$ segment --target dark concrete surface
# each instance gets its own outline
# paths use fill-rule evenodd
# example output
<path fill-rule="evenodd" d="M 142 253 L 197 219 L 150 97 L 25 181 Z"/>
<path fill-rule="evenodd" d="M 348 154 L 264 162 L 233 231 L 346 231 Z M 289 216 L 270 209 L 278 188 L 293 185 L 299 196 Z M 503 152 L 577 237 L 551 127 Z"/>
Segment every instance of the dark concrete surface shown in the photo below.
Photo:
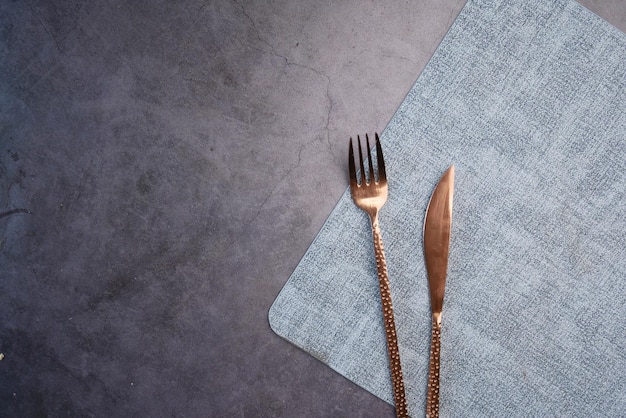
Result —
<path fill-rule="evenodd" d="M 267 322 L 267 310 L 346 187 L 346 138 L 355 133 L 382 131 L 465 2 L 461 0 L 429 0 L 409 2 L 339 1 L 145 1 L 1 1 L 0 13 L 0 417 L 374 417 L 393 416 L 393 408 L 353 384 L 272 333 Z M 626 1 L 585 0 L 583 4 L 626 31 Z"/>

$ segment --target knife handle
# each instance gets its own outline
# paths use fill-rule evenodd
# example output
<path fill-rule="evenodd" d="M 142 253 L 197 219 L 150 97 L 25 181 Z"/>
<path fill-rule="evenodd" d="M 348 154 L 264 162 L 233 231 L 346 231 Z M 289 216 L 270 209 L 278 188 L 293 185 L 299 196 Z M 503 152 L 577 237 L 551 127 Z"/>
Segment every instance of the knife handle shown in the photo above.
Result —
<path fill-rule="evenodd" d="M 372 217 L 372 228 L 374 243 L 375 255 L 379 284 L 380 293 L 382 304 L 387 346 L 391 372 L 396 412 L 396 417 L 408 417 L 407 403 L 399 353 L 390 287 L 384 250 L 380 228 L 376 217 Z"/>
<path fill-rule="evenodd" d="M 440 315 L 433 315 L 432 326 L 432 333 L 430 355 L 430 359 L 429 374 L 427 396 L 426 416 L 429 418 L 435 418 L 439 416 L 439 383 L 440 361 L 441 328 L 441 319 Z"/>

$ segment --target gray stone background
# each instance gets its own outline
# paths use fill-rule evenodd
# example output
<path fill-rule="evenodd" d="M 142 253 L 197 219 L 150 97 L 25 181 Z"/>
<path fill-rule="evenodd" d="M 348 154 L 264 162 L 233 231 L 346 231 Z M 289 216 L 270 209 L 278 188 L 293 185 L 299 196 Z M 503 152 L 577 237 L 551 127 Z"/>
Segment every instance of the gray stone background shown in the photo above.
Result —
<path fill-rule="evenodd" d="M 20 1 L 2 0 L 0 10 L 0 417 L 35 417 L 42 416 L 263 417 L 393 416 L 393 408 L 272 333 L 267 322 L 267 311 L 347 185 L 347 140 L 350 135 L 383 130 L 463 5 L 463 0 L 426 0 L 413 2 L 305 1 Z M 626 1 L 581 0 L 582 4 L 626 32 Z"/>

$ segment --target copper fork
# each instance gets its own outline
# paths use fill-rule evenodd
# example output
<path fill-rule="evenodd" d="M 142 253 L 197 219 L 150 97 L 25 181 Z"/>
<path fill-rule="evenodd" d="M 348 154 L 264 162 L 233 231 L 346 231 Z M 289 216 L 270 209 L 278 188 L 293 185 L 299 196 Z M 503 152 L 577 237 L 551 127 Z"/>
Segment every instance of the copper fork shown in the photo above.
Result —
<path fill-rule="evenodd" d="M 352 139 L 350 137 L 349 156 L 349 170 L 351 195 L 355 204 L 369 215 L 371 223 L 379 285 L 382 306 L 388 353 L 390 364 L 396 412 L 397 417 L 408 417 L 407 405 L 396 332 L 395 323 L 385 256 L 378 218 L 379 211 L 387 201 L 388 187 L 385 167 L 382 150 L 377 132 L 375 136 L 378 180 L 376 179 L 372 160 L 368 134 L 365 135 L 369 174 L 366 176 L 360 136 L 357 136 L 360 173 L 357 177 Z"/>

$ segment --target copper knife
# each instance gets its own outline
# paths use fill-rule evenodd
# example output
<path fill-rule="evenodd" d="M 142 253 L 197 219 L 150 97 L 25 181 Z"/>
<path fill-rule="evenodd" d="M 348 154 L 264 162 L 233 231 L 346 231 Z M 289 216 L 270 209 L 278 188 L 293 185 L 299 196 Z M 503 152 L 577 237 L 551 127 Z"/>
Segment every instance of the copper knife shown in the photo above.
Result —
<path fill-rule="evenodd" d="M 441 324 L 441 318 L 447 270 L 452 218 L 452 212 L 454 181 L 454 166 L 450 166 L 441 178 L 432 195 L 426 213 L 423 232 L 425 261 L 429 285 L 432 316 L 432 333 L 427 397 L 426 416 L 430 418 L 439 417 L 439 379 Z"/>

